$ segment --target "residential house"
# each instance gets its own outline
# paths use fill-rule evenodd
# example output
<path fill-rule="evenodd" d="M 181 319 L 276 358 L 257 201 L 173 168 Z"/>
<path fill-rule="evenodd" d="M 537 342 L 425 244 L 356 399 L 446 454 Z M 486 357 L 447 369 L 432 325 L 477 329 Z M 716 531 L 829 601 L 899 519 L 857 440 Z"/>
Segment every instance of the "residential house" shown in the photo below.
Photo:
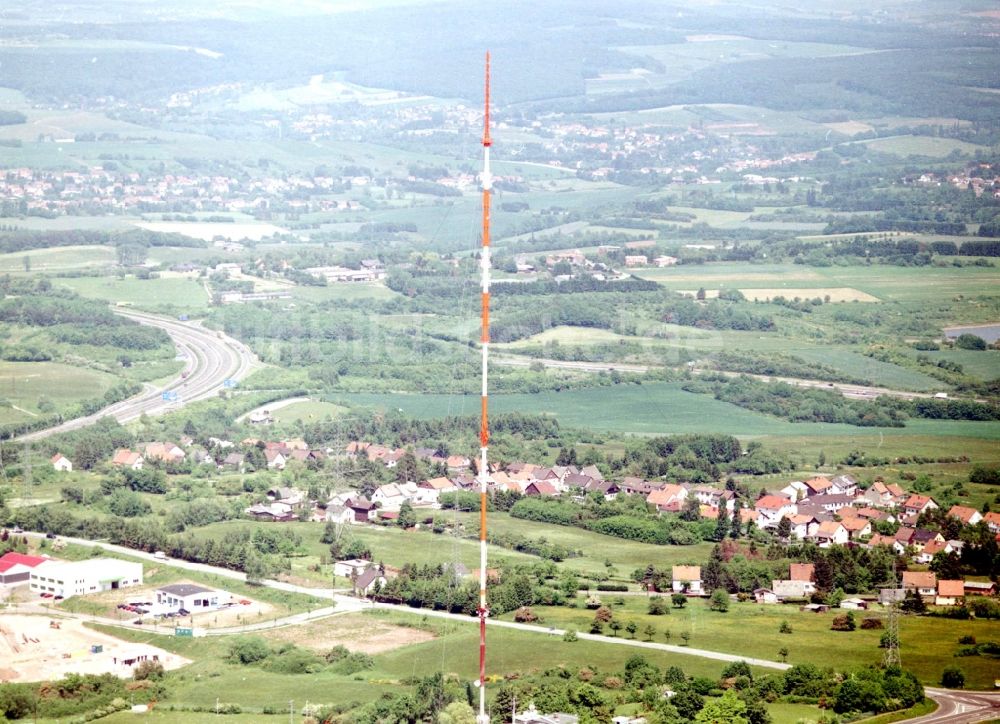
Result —
<path fill-rule="evenodd" d="M 732 491 L 715 488 L 711 486 L 700 485 L 692 488 L 691 492 L 693 492 L 700 504 L 707 505 L 713 508 L 718 508 L 724 504 L 727 510 L 731 514 L 735 505 L 735 495 Z"/>
<path fill-rule="evenodd" d="M 887 486 L 882 482 L 875 482 L 872 486 L 859 494 L 856 498 L 856 502 L 862 502 L 867 505 L 878 506 L 889 506 L 894 497 L 890 492 Z"/>
<path fill-rule="evenodd" d="M 276 449 L 265 449 L 264 454 L 266 461 L 267 468 L 275 470 L 282 470 L 285 468 L 287 461 L 285 454 Z"/>
<path fill-rule="evenodd" d="M 354 521 L 354 512 L 347 506 L 339 504 L 330 505 L 328 504 L 325 510 L 323 519 L 328 522 L 333 522 L 339 524 L 346 524 Z"/>
<path fill-rule="evenodd" d="M 815 590 L 815 584 L 811 581 L 795 580 L 785 580 L 773 579 L 771 589 L 776 596 L 781 600 L 790 599 L 803 599 L 808 598 Z"/>
<path fill-rule="evenodd" d="M 904 571 L 902 575 L 902 586 L 905 591 L 914 590 L 922 597 L 926 600 L 933 600 L 937 593 L 937 582 L 936 575 L 932 572 L 908 571 Z"/>
<path fill-rule="evenodd" d="M 620 485 L 612 481 L 594 480 L 583 490 L 587 493 L 595 492 L 599 493 L 608 501 L 615 500 L 621 491 Z"/>
<path fill-rule="evenodd" d="M 173 464 L 182 462 L 186 456 L 184 450 L 177 445 L 169 442 L 148 442 L 143 447 L 143 457 L 147 460 L 157 460 L 164 463 Z"/>
<path fill-rule="evenodd" d="M 604 479 L 602 474 L 596 465 L 589 465 L 582 468 L 578 473 L 582 475 L 588 476 L 595 479 Z"/>
<path fill-rule="evenodd" d="M 133 469 L 134 471 L 143 469 L 144 459 L 140 453 L 126 449 L 117 449 L 110 463 L 116 467 Z"/>
<path fill-rule="evenodd" d="M 792 526 L 791 531 L 791 535 L 799 540 L 803 540 L 813 536 L 817 531 L 821 521 L 815 515 L 803 514 L 799 513 L 789 518 Z"/>
<path fill-rule="evenodd" d="M 829 478 L 822 476 L 817 476 L 803 482 L 809 490 L 808 496 L 825 494 L 829 493 L 832 486 L 832 484 Z"/>
<path fill-rule="evenodd" d="M 834 477 L 830 480 L 831 489 L 827 493 L 856 496 L 858 489 L 858 481 L 852 476 L 848 474 L 842 474 Z"/>
<path fill-rule="evenodd" d="M 353 587 L 356 595 L 368 597 L 376 590 L 386 585 L 386 578 L 380 572 L 378 568 L 372 567 L 357 576 L 353 583 Z"/>
<path fill-rule="evenodd" d="M 676 593 L 683 593 L 691 595 L 702 595 L 703 591 L 702 586 L 701 567 L 696 565 L 676 565 L 672 567 L 672 591 Z"/>
<path fill-rule="evenodd" d="M 70 460 L 60 453 L 56 453 L 51 457 L 50 461 L 54 469 L 58 472 L 71 472 L 73 469 L 73 465 Z"/>
<path fill-rule="evenodd" d="M 790 563 L 789 580 L 813 582 L 815 579 L 815 564 L 811 563 Z"/>
<path fill-rule="evenodd" d="M 773 590 L 765 588 L 758 588 L 753 591 L 753 593 L 756 603 L 761 604 L 776 604 L 780 603 L 780 599 Z"/>
<path fill-rule="evenodd" d="M 306 493 L 297 489 L 288 487 L 277 487 L 267 490 L 266 495 L 270 501 L 286 504 L 292 510 L 298 510 L 309 504 Z"/>
<path fill-rule="evenodd" d="M 911 515 L 918 515 L 926 510 L 939 508 L 939 506 L 931 497 L 916 494 L 912 494 L 903 504 L 904 513 Z"/>
<path fill-rule="evenodd" d="M 872 529 L 871 520 L 859 517 L 846 517 L 841 520 L 841 524 L 847 531 L 849 540 L 854 541 L 872 535 Z"/>
<path fill-rule="evenodd" d="M 553 497 L 559 495 L 559 492 L 552 483 L 545 481 L 531 481 L 525 488 L 523 493 L 527 496 L 534 496 Z"/>
<path fill-rule="evenodd" d="M 377 507 L 373 502 L 364 497 L 361 497 L 351 500 L 345 505 L 354 513 L 354 523 L 365 523 L 374 519 L 376 514 Z"/>
<path fill-rule="evenodd" d="M 756 501 L 754 508 L 757 513 L 756 525 L 760 528 L 776 527 L 784 516 L 790 518 L 798 513 L 796 504 L 788 497 L 774 495 L 765 495 Z"/>
<path fill-rule="evenodd" d="M 164 585 L 154 591 L 156 605 L 162 610 L 173 612 L 183 610 L 192 614 L 215 610 L 229 603 L 233 595 L 227 592 L 210 589 L 198 585 L 181 583 Z"/>
<path fill-rule="evenodd" d="M 563 479 L 563 486 L 568 491 L 578 491 L 586 489 L 594 482 L 599 479 L 580 473 L 568 473 Z"/>
<path fill-rule="evenodd" d="M 992 511 L 985 514 L 983 518 L 990 530 L 995 533 L 1000 534 L 1000 512 L 994 512 Z"/>
<path fill-rule="evenodd" d="M 810 505 L 818 507 L 827 513 L 836 514 L 843 509 L 851 506 L 855 499 L 853 495 L 843 494 L 823 494 L 813 496 L 808 499 Z"/>
<path fill-rule="evenodd" d="M 939 580 L 937 583 L 937 594 L 934 601 L 936 605 L 945 606 L 954 606 L 963 604 L 965 593 L 965 585 L 963 580 Z"/>
<path fill-rule="evenodd" d="M 965 525 L 969 526 L 974 525 L 983 520 L 983 515 L 977 510 L 973 508 L 957 505 L 953 505 L 949 510 L 947 515 L 958 519 Z"/>
<path fill-rule="evenodd" d="M 373 493 L 371 497 L 372 503 L 379 504 L 382 509 L 388 511 L 399 511 L 403 503 L 409 501 L 407 496 L 399 484 L 395 483 L 390 483 L 378 487 Z"/>
<path fill-rule="evenodd" d="M 434 491 L 435 496 L 439 497 L 441 493 L 447 493 L 459 491 L 461 489 L 446 477 L 434 477 L 426 480 L 420 483 L 419 487 L 426 490 Z"/>
<path fill-rule="evenodd" d="M 446 466 L 449 470 L 454 471 L 464 470 L 470 467 L 471 463 L 470 459 L 467 457 L 459 455 L 449 455 L 446 459 Z"/>
<path fill-rule="evenodd" d="M 849 535 L 847 530 L 841 522 L 837 521 L 822 521 L 813 537 L 817 545 L 822 548 L 828 547 L 832 545 L 844 545 L 849 539 Z"/>
<path fill-rule="evenodd" d="M 245 513 L 256 520 L 271 522 L 288 522 L 296 519 L 296 516 L 290 505 L 278 502 L 273 502 L 266 505 L 261 503 L 255 504 L 246 509 Z"/>
<path fill-rule="evenodd" d="M 688 495 L 688 491 L 684 487 L 674 484 L 666 484 L 660 488 L 652 491 L 647 495 L 646 500 L 647 503 L 656 507 L 659 512 L 676 512 L 680 511 Z M 625 480 L 622 485 L 626 485 Z"/>
<path fill-rule="evenodd" d="M 802 481 L 792 481 L 780 490 L 779 493 L 796 502 L 800 501 L 805 498 L 811 493 L 811 489 Z"/>
<path fill-rule="evenodd" d="M 578 716 L 573 714 L 561 713 L 541 714 L 535 708 L 534 703 L 532 703 L 527 710 L 519 713 L 515 713 L 512 718 L 512 724 L 578 724 L 579 720 Z"/>
<path fill-rule="evenodd" d="M 339 576 L 345 578 L 351 578 L 359 575 L 373 566 L 372 561 L 361 559 L 348 559 L 334 562 L 333 569 L 334 576 Z"/>
<path fill-rule="evenodd" d="M 245 465 L 245 454 L 234 452 L 229 452 L 222 462 L 222 467 L 242 472 Z"/>

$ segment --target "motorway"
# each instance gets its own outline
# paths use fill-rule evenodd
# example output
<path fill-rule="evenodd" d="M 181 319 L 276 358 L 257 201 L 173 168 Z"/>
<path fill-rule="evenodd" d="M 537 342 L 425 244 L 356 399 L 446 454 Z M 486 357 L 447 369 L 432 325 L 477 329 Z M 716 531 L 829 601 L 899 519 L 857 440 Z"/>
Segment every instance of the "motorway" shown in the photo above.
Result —
<path fill-rule="evenodd" d="M 123 424 L 137 419 L 143 414 L 154 415 L 175 409 L 189 403 L 217 395 L 226 379 L 239 380 L 246 376 L 259 362 L 255 355 L 242 343 L 221 333 L 206 329 L 198 322 L 183 322 L 170 318 L 129 309 L 113 308 L 116 313 L 140 323 L 163 329 L 172 339 L 180 356 L 187 360 L 183 373 L 161 387 L 146 386 L 145 390 L 137 395 L 109 406 L 91 415 L 70 420 L 54 427 L 22 435 L 15 439 L 27 442 L 41 439 L 53 434 L 81 428 L 94 423 L 102 417 L 111 416 Z M 166 391 L 177 391 L 178 399 L 172 402 L 164 401 L 161 394 Z"/>

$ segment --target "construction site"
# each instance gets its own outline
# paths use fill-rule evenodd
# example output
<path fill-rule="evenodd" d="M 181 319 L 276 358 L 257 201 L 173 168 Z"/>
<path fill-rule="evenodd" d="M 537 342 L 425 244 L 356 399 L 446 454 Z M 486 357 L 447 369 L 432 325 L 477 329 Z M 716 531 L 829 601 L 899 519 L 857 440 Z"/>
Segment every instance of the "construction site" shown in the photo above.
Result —
<path fill-rule="evenodd" d="M 24 682 L 57 680 L 70 673 L 91 674 L 110 673 L 123 677 L 130 676 L 135 665 L 147 660 L 158 661 L 166 669 L 176 669 L 190 662 L 186 659 L 148 644 L 130 643 L 88 628 L 80 621 L 41 615 L 6 615 L 0 615 L 0 682 Z"/>

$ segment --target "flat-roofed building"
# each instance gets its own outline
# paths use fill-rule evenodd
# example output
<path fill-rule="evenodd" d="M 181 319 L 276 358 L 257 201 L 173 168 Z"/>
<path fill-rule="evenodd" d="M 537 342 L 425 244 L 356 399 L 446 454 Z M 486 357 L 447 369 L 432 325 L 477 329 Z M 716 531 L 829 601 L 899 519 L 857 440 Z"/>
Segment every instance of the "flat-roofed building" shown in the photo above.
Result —
<path fill-rule="evenodd" d="M 46 564 L 35 569 L 30 573 L 29 586 L 31 591 L 41 594 L 48 593 L 66 598 L 139 585 L 143 582 L 143 564 L 111 558 L 96 558 L 82 561 Z"/>

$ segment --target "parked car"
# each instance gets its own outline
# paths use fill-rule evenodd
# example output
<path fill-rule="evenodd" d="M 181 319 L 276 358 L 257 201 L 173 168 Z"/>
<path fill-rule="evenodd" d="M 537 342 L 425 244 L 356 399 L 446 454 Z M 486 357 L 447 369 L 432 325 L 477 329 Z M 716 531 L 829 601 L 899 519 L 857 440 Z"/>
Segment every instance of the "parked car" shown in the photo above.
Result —
<path fill-rule="evenodd" d="M 57 537 L 55 533 L 50 532 L 48 533 L 44 536 L 48 539 L 56 539 Z"/>

